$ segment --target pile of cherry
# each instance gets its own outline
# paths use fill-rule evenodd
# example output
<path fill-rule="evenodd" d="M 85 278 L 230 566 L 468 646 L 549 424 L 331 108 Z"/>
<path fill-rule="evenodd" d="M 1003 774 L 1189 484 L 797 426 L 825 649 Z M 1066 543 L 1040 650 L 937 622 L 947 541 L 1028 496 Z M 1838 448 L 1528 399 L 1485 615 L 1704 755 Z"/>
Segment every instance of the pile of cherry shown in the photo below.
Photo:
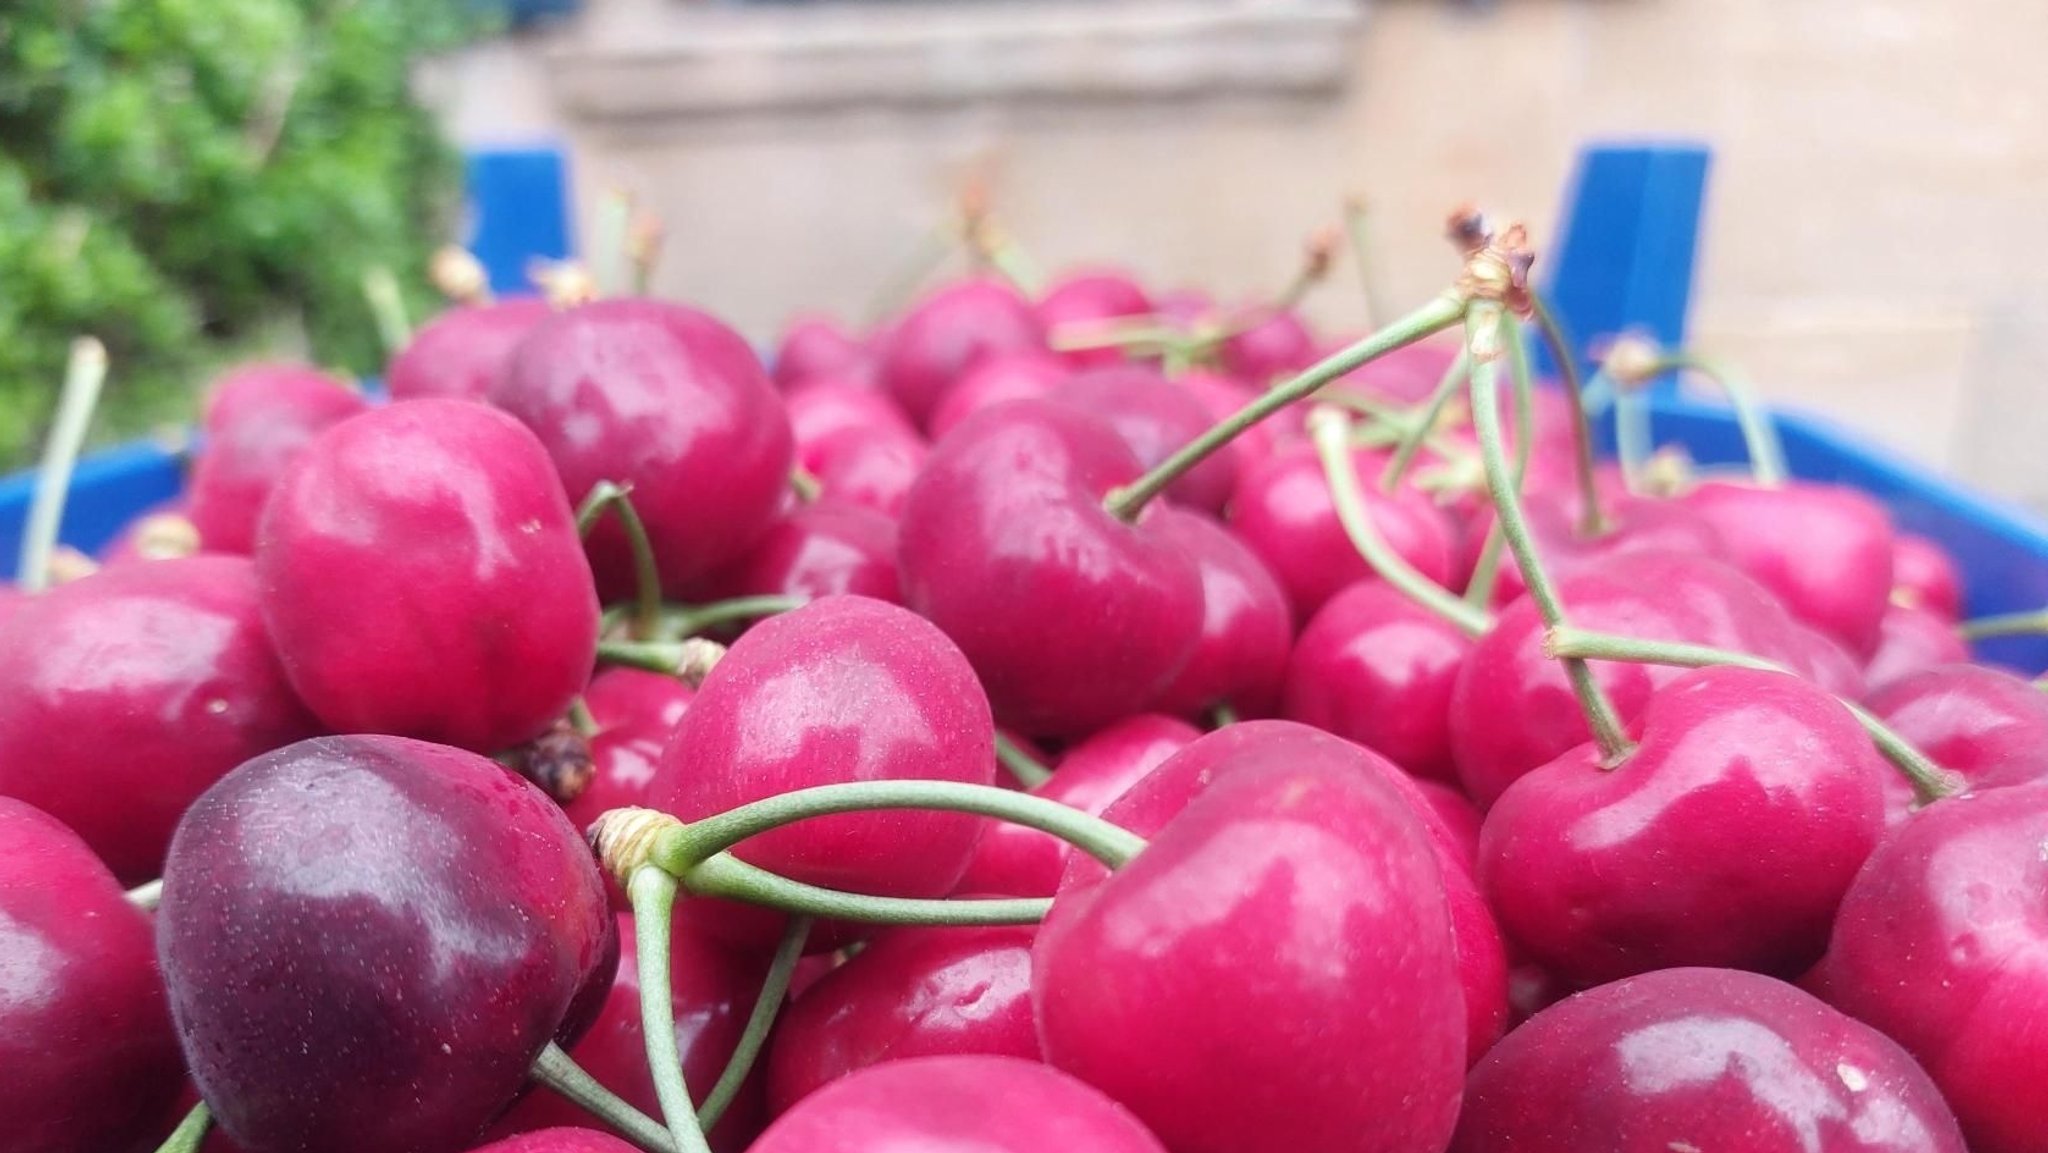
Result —
<path fill-rule="evenodd" d="M 571 1153 L 625 1150 L 1404 1153 L 2041 1153 L 2048 1148 L 2048 696 L 2023 676 L 1967 661 L 1954 564 L 1857 491 L 1783 478 L 1762 429 L 1755 478 L 1674 477 L 1651 460 L 1593 466 L 1571 388 L 1529 387 L 1527 255 L 1513 238 L 1476 240 L 1453 288 L 1361 340 L 1320 341 L 1292 310 L 1157 296 L 1119 272 L 1076 273 L 1035 297 L 990 274 L 947 283 L 865 335 L 814 318 L 791 325 L 771 363 L 707 312 L 654 298 L 473 301 L 436 318 L 390 363 L 385 404 L 306 368 L 252 366 L 217 383 L 189 490 L 74 579 L 0 595 L 0 1152 L 204 1150 Z"/>

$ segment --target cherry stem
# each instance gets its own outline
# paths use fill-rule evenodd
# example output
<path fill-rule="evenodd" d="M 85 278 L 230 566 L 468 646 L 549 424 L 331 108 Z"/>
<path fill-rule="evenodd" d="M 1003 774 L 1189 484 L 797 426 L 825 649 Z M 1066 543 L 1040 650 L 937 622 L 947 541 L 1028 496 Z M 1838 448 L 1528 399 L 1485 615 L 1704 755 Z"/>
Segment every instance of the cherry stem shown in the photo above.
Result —
<path fill-rule="evenodd" d="M 1390 494 L 1396 491 L 1423 444 L 1441 421 L 1452 400 L 1462 392 L 1469 371 L 1470 357 L 1461 346 L 1451 365 L 1447 368 L 1416 421 L 1403 435 L 1380 478 L 1381 490 Z"/>
<path fill-rule="evenodd" d="M 718 1080 L 697 1110 L 699 1124 L 708 1132 L 715 1126 L 737 1096 L 764 1046 L 779 1009 L 785 1001 L 796 966 L 800 960 L 813 923 L 812 918 L 800 916 L 789 919 L 741 1037 Z"/>
<path fill-rule="evenodd" d="M 1602 369 L 1597 371 L 1590 389 L 1606 387 L 1611 394 L 1615 415 L 1616 451 L 1625 487 L 1636 494 L 1645 491 L 1646 476 L 1653 449 L 1653 438 L 1648 397 L 1638 388 L 1624 387 Z"/>
<path fill-rule="evenodd" d="M 211 1125 L 210 1107 L 202 1100 L 192 1108 L 169 1136 L 157 1149 L 157 1153 L 197 1153 Z"/>
<path fill-rule="evenodd" d="M 559 1045 L 550 1041 L 529 1069 L 529 1079 L 548 1088 L 601 1120 L 649 1153 L 671 1153 L 676 1147 L 664 1126 L 612 1092 L 579 1066 Z"/>
<path fill-rule="evenodd" d="M 1717 361 L 1685 353 L 1672 353 L 1661 358 L 1659 366 L 1674 370 L 1690 370 L 1709 380 L 1723 392 L 1734 412 L 1746 446 L 1754 479 L 1760 485 L 1775 487 L 1783 484 L 1788 475 L 1781 442 L 1767 410 L 1745 380 Z"/>
<path fill-rule="evenodd" d="M 163 886 L 163 880 L 157 879 L 143 884 L 127 891 L 124 896 L 128 902 L 139 910 L 148 911 L 155 911 L 160 904 Z"/>
<path fill-rule="evenodd" d="M 1134 521 L 1145 506 L 1178 479 L 1252 426 L 1312 394 L 1330 382 L 1383 355 L 1456 324 L 1466 308 L 1465 298 L 1455 292 L 1446 292 L 1414 312 L 1310 367 L 1299 375 L 1261 394 L 1130 484 L 1113 490 L 1105 499 L 1105 509 L 1124 521 Z"/>
<path fill-rule="evenodd" d="M 397 279 L 388 267 L 375 266 L 362 273 L 362 289 L 387 357 L 395 355 L 411 343 L 412 329 Z"/>
<path fill-rule="evenodd" d="M 628 262 L 628 247 L 632 216 L 631 199 L 621 191 L 614 190 L 604 195 L 599 201 L 589 264 L 596 292 L 601 297 L 617 296 L 626 291 L 629 283 Z"/>
<path fill-rule="evenodd" d="M 1602 507 L 1598 488 L 1595 456 L 1580 364 L 1567 334 L 1545 297 L 1532 289 L 1530 293 L 1531 313 L 1551 359 L 1555 363 L 1572 421 L 1574 442 L 1574 469 L 1582 504 L 1579 531 L 1584 537 L 1595 538 L 1603 535 L 1610 529 Z"/>
<path fill-rule="evenodd" d="M 1051 779 L 1052 771 L 1034 758 L 1019 745 L 999 731 L 995 737 L 994 747 L 997 761 L 1026 789 L 1035 789 Z"/>
<path fill-rule="evenodd" d="M 1337 516 L 1352 544 L 1374 573 L 1416 604 L 1448 621 L 1468 636 L 1478 637 L 1492 628 L 1491 614 L 1464 601 L 1421 573 L 1385 543 L 1374 525 L 1352 463 L 1348 442 L 1350 422 L 1341 411 L 1321 407 L 1310 417 L 1309 432 L 1320 461 Z"/>
<path fill-rule="evenodd" d="M 600 640 L 597 646 L 597 658 L 600 663 L 625 666 L 676 677 L 694 687 L 698 686 L 725 654 L 725 646 L 699 636 L 673 642 L 647 642 Z"/>
<path fill-rule="evenodd" d="M 1372 259 L 1372 248 L 1369 231 L 1369 204 L 1362 196 L 1354 196 L 1347 200 L 1344 207 L 1345 231 L 1360 278 L 1366 325 L 1370 327 L 1374 318 L 1383 314 L 1383 294 L 1378 290 L 1377 275 L 1378 263 Z"/>
<path fill-rule="evenodd" d="M 1502 338 L 1507 348 L 1515 403 L 1516 437 L 1513 484 L 1518 495 L 1524 488 L 1535 436 L 1533 409 L 1533 378 L 1519 327 L 1503 314 Z M 1505 540 L 1500 522 L 1497 518 L 1489 527 L 1464 597 L 1468 603 L 1483 607 L 1491 604 L 1498 583 Z"/>
<path fill-rule="evenodd" d="M 41 593 L 51 584 L 50 563 L 57 544 L 72 475 L 107 373 L 107 351 L 98 339 L 83 336 L 73 342 L 53 426 L 38 473 L 33 499 L 22 538 L 17 580 L 22 592 Z"/>
<path fill-rule="evenodd" d="M 679 638 L 686 638 L 720 625 L 772 616 L 797 609 L 808 603 L 808 598 L 795 596 L 758 595 L 727 599 L 684 608 L 668 615 L 663 625 L 665 634 Z"/>
<path fill-rule="evenodd" d="M 1647 640 L 1562 626 L 1550 628 L 1545 637 L 1545 651 L 1553 656 L 1622 661 L 1692 668 L 1727 666 L 1797 676 L 1782 665 L 1741 652 L 1688 643 Z M 1868 734 L 1879 751 L 1907 777 L 1923 804 L 1960 793 L 1967 785 L 1957 774 L 1945 769 L 1872 714 L 1853 701 L 1837 698 Z"/>
<path fill-rule="evenodd" d="M 635 572 L 636 597 L 630 632 L 633 637 L 643 639 L 652 636 L 659 622 L 662 606 L 659 574 L 645 525 L 630 500 L 629 488 L 610 481 L 599 481 L 591 490 L 577 511 L 576 518 L 579 535 L 587 539 L 601 517 L 608 511 L 617 516 L 627 537 Z"/>
<path fill-rule="evenodd" d="M 720 852 L 692 867 L 680 882 L 693 894 L 728 899 L 769 908 L 788 914 L 883 925 L 984 927 L 1039 923 L 1051 906 L 1048 898 L 939 899 L 891 898 L 808 885 L 740 861 L 729 853 Z"/>
<path fill-rule="evenodd" d="M 1566 625 L 1563 603 L 1540 560 L 1507 464 L 1498 404 L 1497 364 L 1503 312 L 1498 302 L 1475 300 L 1466 318 L 1467 344 L 1474 360 L 1470 383 L 1472 418 L 1499 527 L 1515 557 L 1530 598 L 1545 625 L 1554 629 Z M 1582 658 L 1565 658 L 1564 670 L 1607 765 L 1618 765 L 1634 748 L 1614 707 Z"/>
<path fill-rule="evenodd" d="M 674 1149 L 679 1153 L 711 1153 L 686 1085 L 677 1047 L 670 964 L 673 913 L 679 886 L 675 876 L 657 867 L 643 866 L 632 872 L 627 888 L 634 914 L 644 1043 L 657 1099 Z"/>
<path fill-rule="evenodd" d="M 1240 716 L 1236 708 L 1229 701 L 1222 701 L 1213 706 L 1210 713 L 1211 726 L 1212 730 L 1225 728 L 1239 722 Z"/>
<path fill-rule="evenodd" d="M 2022 612 L 1984 616 L 1963 622 L 1958 627 L 1959 634 L 1964 640 L 1973 641 L 1999 637 L 2048 634 L 2048 608 Z"/>

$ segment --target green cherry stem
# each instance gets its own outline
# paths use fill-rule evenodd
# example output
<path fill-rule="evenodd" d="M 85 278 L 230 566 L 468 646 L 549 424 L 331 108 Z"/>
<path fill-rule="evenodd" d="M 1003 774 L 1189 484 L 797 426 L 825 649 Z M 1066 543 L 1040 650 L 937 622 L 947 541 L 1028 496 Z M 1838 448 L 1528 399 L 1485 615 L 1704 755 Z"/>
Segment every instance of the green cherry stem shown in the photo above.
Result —
<path fill-rule="evenodd" d="M 211 1123 L 210 1107 L 202 1101 L 193 1107 L 164 1142 L 157 1149 L 157 1153 L 197 1153 L 209 1130 Z"/>
<path fill-rule="evenodd" d="M 1228 701 L 1223 701 L 1213 706 L 1210 712 L 1211 730 L 1221 729 L 1240 722 L 1240 715 L 1237 709 Z"/>
<path fill-rule="evenodd" d="M 628 249 L 632 212 L 631 199 L 621 191 L 614 190 L 602 196 L 598 205 L 591 253 L 588 261 L 597 296 L 608 297 L 621 295 L 629 289 Z"/>
<path fill-rule="evenodd" d="M 755 595 L 685 607 L 667 614 L 661 627 L 664 635 L 680 638 L 687 638 L 721 625 L 773 616 L 799 608 L 809 602 L 805 597 L 771 595 Z"/>
<path fill-rule="evenodd" d="M 994 744 L 996 759 L 1025 789 L 1035 789 L 1051 779 L 1052 772 L 1007 736 L 998 731 Z"/>
<path fill-rule="evenodd" d="M 394 356 L 411 342 L 412 329 L 398 281 L 390 269 L 380 265 L 366 270 L 362 276 L 362 289 L 387 357 Z"/>
<path fill-rule="evenodd" d="M 1463 392 L 1470 365 L 1469 356 L 1462 346 L 1435 388 L 1418 418 L 1396 446 L 1380 479 L 1381 489 L 1390 494 L 1396 490 L 1428 436 L 1442 420 L 1453 399 Z"/>
<path fill-rule="evenodd" d="M 1782 445 L 1768 411 L 1745 380 L 1718 361 L 1686 353 L 1673 353 L 1661 358 L 1661 367 L 1694 372 L 1715 384 L 1726 397 L 1734 412 L 1748 452 L 1752 472 L 1757 483 L 1767 486 L 1783 485 L 1788 475 Z"/>
<path fill-rule="evenodd" d="M 73 342 L 53 426 L 36 478 L 35 490 L 21 541 L 17 580 L 22 591 L 36 594 L 49 588 L 51 560 L 56 548 L 72 475 L 107 373 L 106 348 L 94 337 L 81 337 Z"/>
<path fill-rule="evenodd" d="M 1047 898 L 942 899 L 893 898 L 835 890 L 799 882 L 746 863 L 722 851 L 688 869 L 681 882 L 691 893 L 754 904 L 789 914 L 883 925 L 906 925 L 930 927 L 1035 924 L 1042 920 L 1051 905 Z"/>
<path fill-rule="evenodd" d="M 160 904 L 163 886 L 163 880 L 157 879 L 143 884 L 127 891 L 124 895 L 130 904 L 143 911 L 155 911 Z"/>
<path fill-rule="evenodd" d="M 1503 314 L 1501 338 L 1507 349 L 1513 391 L 1516 433 L 1513 484 L 1518 495 L 1524 488 L 1535 437 L 1533 407 L 1533 378 L 1521 329 Z M 1500 522 L 1498 518 L 1488 528 L 1464 597 L 1468 603 L 1483 607 L 1491 604 L 1499 579 L 1505 540 Z"/>
<path fill-rule="evenodd" d="M 649 1153 L 671 1153 L 676 1147 L 664 1126 L 609 1090 L 583 1069 L 557 1044 L 550 1041 L 529 1069 L 530 1080 L 545 1086 L 604 1122 Z"/>
<path fill-rule="evenodd" d="M 1254 425 L 1315 392 L 1332 381 L 1385 354 L 1457 324 L 1467 307 L 1464 296 L 1448 291 L 1412 313 L 1314 365 L 1297 376 L 1265 392 L 1128 485 L 1112 490 L 1103 503 L 1109 512 L 1126 521 L 1135 521 L 1142 509 L 1173 482 Z"/>
<path fill-rule="evenodd" d="M 1597 370 L 1590 390 L 1605 386 L 1611 394 L 1615 417 L 1616 453 L 1626 489 L 1634 493 L 1643 493 L 1654 440 L 1650 420 L 1649 399 L 1640 388 L 1625 386 L 1603 371 Z"/>
<path fill-rule="evenodd" d="M 1493 301 L 1475 301 L 1467 318 L 1467 343 L 1474 359 L 1470 384 L 1472 417 L 1496 519 L 1520 569 L 1531 600 L 1544 623 L 1552 629 L 1566 625 L 1564 607 L 1536 551 L 1506 459 L 1498 402 L 1497 364 L 1503 309 Z M 1582 658 L 1566 658 L 1564 669 L 1607 765 L 1619 765 L 1633 748 L 1613 705 Z"/>
<path fill-rule="evenodd" d="M 818 477 L 800 465 L 792 467 L 789 479 L 791 490 L 799 500 L 806 503 L 815 502 L 822 494 L 822 484 Z"/>
<path fill-rule="evenodd" d="M 659 867 L 642 866 L 633 871 L 627 887 L 634 915 L 644 1043 L 658 1103 L 676 1153 L 711 1153 L 684 1080 L 676 1039 L 670 961 L 673 912 L 679 889 L 677 878 Z"/>
<path fill-rule="evenodd" d="M 1375 318 L 1384 314 L 1384 299 L 1378 284 L 1378 263 L 1373 258 L 1369 224 L 1370 220 L 1369 202 L 1362 196 L 1351 196 L 1344 203 L 1345 231 L 1360 280 L 1365 326 L 1371 327 Z"/>
<path fill-rule="evenodd" d="M 2048 608 L 2021 612 L 1985 616 L 1962 622 L 1957 629 L 1963 639 L 1973 641 L 2000 637 L 2048 634 Z"/>
<path fill-rule="evenodd" d="M 725 646 L 699 636 L 674 642 L 642 642 L 601 639 L 597 646 L 598 663 L 629 667 L 676 677 L 696 688 L 725 654 Z"/>
<path fill-rule="evenodd" d="M 1492 628 L 1492 616 L 1483 609 L 1470 605 L 1422 574 L 1386 544 L 1373 523 L 1347 447 L 1351 423 L 1341 411 L 1322 406 L 1309 419 L 1310 436 L 1321 463 L 1336 514 L 1356 550 L 1378 576 L 1409 599 L 1452 624 L 1468 636 L 1478 637 Z"/>
<path fill-rule="evenodd" d="M 1653 641 L 1565 626 L 1551 628 L 1545 637 L 1545 651 L 1560 658 L 1600 659 L 1696 668 L 1726 666 L 1795 675 L 1779 664 L 1741 652 L 1688 643 Z M 1850 711 L 1881 753 L 1907 777 L 1923 804 L 1959 793 L 1966 785 L 1957 775 L 1943 768 L 1872 714 L 1853 701 L 1840 702 Z"/>
<path fill-rule="evenodd" d="M 810 918 L 800 916 L 789 919 L 741 1037 L 718 1080 L 696 1111 L 699 1123 L 707 1132 L 714 1127 L 736 1097 L 758 1058 L 779 1010 L 785 1001 L 794 971 L 801 957 L 813 923 Z"/>
<path fill-rule="evenodd" d="M 1532 317 L 1551 359 L 1555 363 L 1573 425 L 1575 478 L 1580 491 L 1582 507 L 1579 532 L 1589 538 L 1602 536 L 1609 530 L 1598 490 L 1595 457 L 1581 368 L 1569 337 L 1544 296 L 1531 290 Z"/>
<path fill-rule="evenodd" d="M 579 534 L 586 539 L 604 514 L 610 512 L 617 516 L 627 537 L 635 572 L 636 598 L 631 624 L 631 634 L 638 639 L 650 638 L 658 624 L 662 608 L 660 580 L 651 544 L 644 524 L 631 502 L 628 488 L 609 481 L 600 481 L 592 488 L 577 511 L 576 517 Z"/>

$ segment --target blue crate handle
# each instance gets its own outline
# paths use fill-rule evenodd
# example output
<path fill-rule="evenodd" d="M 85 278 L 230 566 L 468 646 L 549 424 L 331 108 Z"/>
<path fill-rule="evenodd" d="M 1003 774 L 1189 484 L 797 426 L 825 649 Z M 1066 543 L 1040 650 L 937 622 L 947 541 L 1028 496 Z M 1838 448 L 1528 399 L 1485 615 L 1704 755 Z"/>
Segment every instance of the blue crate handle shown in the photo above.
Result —
<path fill-rule="evenodd" d="M 466 197 L 469 216 L 466 244 L 486 269 L 492 291 L 500 296 L 533 291 L 527 277 L 527 265 L 533 258 L 562 259 L 572 252 L 567 169 L 564 152 L 557 146 L 543 145 L 534 147 L 479 149 L 469 152 L 466 163 Z"/>

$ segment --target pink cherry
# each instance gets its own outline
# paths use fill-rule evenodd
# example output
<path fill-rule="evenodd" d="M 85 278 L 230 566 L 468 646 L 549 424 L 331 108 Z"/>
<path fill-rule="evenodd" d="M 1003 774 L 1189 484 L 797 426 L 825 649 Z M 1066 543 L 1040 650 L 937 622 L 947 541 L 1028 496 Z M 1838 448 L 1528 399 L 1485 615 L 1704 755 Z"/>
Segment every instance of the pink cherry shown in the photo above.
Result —
<path fill-rule="evenodd" d="M 522 1134 L 475 1147 L 471 1153 L 634 1153 L 636 1147 L 620 1139 L 592 1129 L 576 1127 L 559 1127 Z M 579 1119 L 588 1121 L 588 1114 L 583 1114 Z"/>
<path fill-rule="evenodd" d="M 548 302 L 540 297 L 522 296 L 486 303 L 451 307 L 420 328 L 409 343 L 393 357 L 385 373 L 384 383 L 392 399 L 406 400 L 436 397 L 482 401 L 518 344 L 536 324 L 553 314 Z"/>
<path fill-rule="evenodd" d="M 256 364 L 233 371 L 213 385 L 202 422 L 204 440 L 188 485 L 187 512 L 207 551 L 246 554 L 253 550 L 258 519 L 264 504 L 286 466 L 324 429 L 366 410 L 368 402 L 344 382 L 311 367 L 286 364 Z"/>
<path fill-rule="evenodd" d="M 2048 778 L 2048 695 L 2033 683 L 2005 672 L 1963 662 L 1911 672 L 1879 687 L 1865 702 L 1874 714 L 1943 767 L 1964 777 L 1972 790 L 2003 788 Z M 1917 798 L 1904 780 L 1887 778 L 1887 805 L 1892 821 L 1902 820 L 1917 807 Z"/>
<path fill-rule="evenodd" d="M 1141 286 L 1129 275 L 1112 269 L 1068 273 L 1044 293 L 1036 307 L 1038 317 L 1049 335 L 1057 336 L 1063 328 L 1091 328 L 1103 322 L 1152 314 L 1153 304 Z M 1060 354 L 1076 368 L 1113 366 L 1123 362 L 1125 353 L 1119 349 L 1111 347 L 1076 350 Z"/>
<path fill-rule="evenodd" d="M 790 509 L 746 555 L 722 573 L 716 582 L 722 596 L 779 595 L 811 599 L 834 594 L 854 594 L 900 604 L 901 596 L 897 567 L 898 533 L 895 521 L 872 508 L 828 497 Z"/>
<path fill-rule="evenodd" d="M 1575 492 L 1554 489 L 1534 498 L 1525 498 L 1525 511 L 1547 574 L 1559 581 L 1620 555 L 1648 551 L 1688 552 L 1724 560 L 1730 554 L 1719 529 L 1690 507 L 1673 502 L 1632 497 L 1608 498 L 1605 503 L 1606 532 L 1590 537 L 1580 533 L 1580 500 Z M 1527 592 L 1519 566 L 1511 554 L 1503 550 L 1493 605 L 1507 605 Z M 1467 539 L 1471 561 L 1475 561 L 1494 522 L 1490 507 L 1473 519 Z"/>
<path fill-rule="evenodd" d="M 1474 643 L 1458 629 L 1379 580 L 1354 583 L 1328 601 L 1303 630 L 1287 665 L 1283 715 L 1372 748 L 1416 776 L 1445 780 L 1454 779 L 1450 726 L 1450 704 L 1454 685 Z"/>
<path fill-rule="evenodd" d="M 1419 779 L 1414 782 L 1415 788 L 1429 805 L 1447 838 L 1445 845 L 1457 849 L 1456 857 L 1476 876 L 1478 853 L 1483 817 L 1475 805 L 1453 786 L 1440 781 Z"/>
<path fill-rule="evenodd" d="M 1251 426 L 1230 443 L 1223 453 L 1236 458 L 1238 475 L 1242 477 L 1259 462 L 1273 455 L 1281 444 L 1298 440 L 1304 411 L 1298 406 L 1291 406 Z M 1219 422 L 1236 414 L 1258 397 L 1259 391 L 1231 377 L 1202 370 L 1193 370 L 1173 379 L 1174 383 L 1201 403 L 1211 423 Z"/>
<path fill-rule="evenodd" d="M 909 490 L 929 452 L 922 439 L 866 429 L 852 429 L 837 434 L 820 444 L 811 455 L 813 472 L 824 496 L 875 510 L 891 518 L 899 517 Z"/>
<path fill-rule="evenodd" d="M 1970 659 L 1969 649 L 1957 630 L 1954 619 L 1918 605 L 1890 604 L 1882 620 L 1879 647 L 1864 667 L 1865 680 L 1870 686 L 1881 687 L 1909 673 L 1942 665 L 1966 662 Z"/>
<path fill-rule="evenodd" d="M 1954 558 L 1939 544 L 1928 538 L 1909 533 L 1899 533 L 1894 536 L 1892 548 L 1892 591 L 1894 598 L 1904 597 L 1910 604 L 1954 621 L 1961 617 L 1964 602 L 1961 573 Z"/>
<path fill-rule="evenodd" d="M 1080 408 L 1104 421 L 1125 441 L 1144 468 L 1152 468 L 1209 430 L 1214 421 L 1201 401 L 1169 381 L 1154 368 L 1133 363 L 1077 372 L 1053 392 L 1051 399 Z M 1216 453 L 1174 481 L 1165 494 L 1182 505 L 1218 514 L 1237 485 L 1237 460 L 1231 454 Z"/>
<path fill-rule="evenodd" d="M 1265 311 L 1264 316 L 1225 339 L 1219 350 L 1220 360 L 1226 371 L 1257 386 L 1264 386 L 1279 377 L 1296 373 L 1314 363 L 1317 357 L 1317 346 L 1313 335 L 1298 314 L 1290 310 Z"/>
<path fill-rule="evenodd" d="M 834 319 L 824 316 L 810 315 L 793 318 L 784 330 L 773 360 L 773 381 L 780 388 L 787 390 L 806 380 L 831 374 L 855 374 L 871 370 L 872 354 L 863 341 Z"/>
<path fill-rule="evenodd" d="M 1237 537 L 1202 513 L 1165 507 L 1154 514 L 1147 524 L 1194 559 L 1202 583 L 1203 617 L 1196 651 L 1152 705 L 1156 710 L 1198 716 L 1226 703 L 1243 716 L 1269 716 L 1277 707 L 1293 641 L 1293 618 L 1286 596 L 1265 564 Z"/>
<path fill-rule="evenodd" d="M 923 439 L 892 400 L 883 394 L 854 386 L 836 378 L 816 378 L 793 389 L 786 400 L 798 465 L 814 472 L 821 466 L 820 456 L 825 446 L 845 434 L 887 435 L 894 439 L 921 443 Z"/>
<path fill-rule="evenodd" d="M 1781 597 L 1794 613 L 1844 644 L 1856 656 L 1867 659 L 1876 649 L 1892 583 L 1893 534 L 1888 514 L 1873 498 L 1845 486 L 1795 482 L 1773 488 L 1709 481 L 1680 498 L 1684 504 L 1703 514 L 1721 533 L 1736 564 Z"/>
<path fill-rule="evenodd" d="M 940 438 L 975 412 L 1010 400 L 1039 399 L 1049 395 L 1072 374 L 1072 367 L 1056 354 L 1040 349 L 1028 349 L 985 356 L 962 374 L 957 384 L 946 392 L 933 411 L 927 425 L 932 439 Z"/>
<path fill-rule="evenodd" d="M 924 426 L 935 408 L 966 371 L 987 355 L 1045 347 L 1043 327 L 1030 303 L 1006 282 L 984 277 L 964 280 L 941 287 L 920 301 L 895 327 L 881 350 L 880 377 L 885 388 L 919 426 Z"/>
<path fill-rule="evenodd" d="M 584 693 L 585 705 L 599 729 L 589 740 L 594 772 L 583 793 L 564 808 L 575 827 L 587 830 L 604 812 L 617 807 L 644 806 L 664 747 L 695 695 L 694 690 L 675 677 L 629 668 L 614 668 L 598 673 Z"/>

